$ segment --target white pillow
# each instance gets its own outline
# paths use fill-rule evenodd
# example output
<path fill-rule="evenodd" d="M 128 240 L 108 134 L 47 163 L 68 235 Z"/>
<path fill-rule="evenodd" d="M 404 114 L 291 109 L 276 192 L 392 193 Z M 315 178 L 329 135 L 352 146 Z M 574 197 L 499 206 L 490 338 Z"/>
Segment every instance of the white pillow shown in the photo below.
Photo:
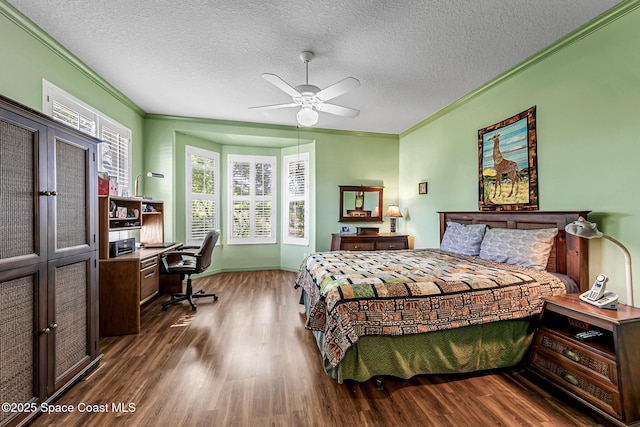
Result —
<path fill-rule="evenodd" d="M 558 232 L 558 228 L 524 230 L 518 229 L 494 228 L 489 228 L 486 232 L 482 241 L 479 256 L 484 259 L 532 268 L 538 270 L 543 270 L 546 268 L 551 249 L 553 245 L 555 237 Z"/>
<path fill-rule="evenodd" d="M 453 222 L 447 222 L 447 227 L 440 246 L 441 249 L 462 254 L 477 256 L 480 252 L 480 247 L 486 228 L 486 224 L 471 224 L 467 225 Z"/>

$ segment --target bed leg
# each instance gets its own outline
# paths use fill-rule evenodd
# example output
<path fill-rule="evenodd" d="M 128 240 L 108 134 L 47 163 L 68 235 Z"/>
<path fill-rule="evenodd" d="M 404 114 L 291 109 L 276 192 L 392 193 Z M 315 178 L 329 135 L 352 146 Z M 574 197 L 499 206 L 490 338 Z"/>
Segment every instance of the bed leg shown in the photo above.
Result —
<path fill-rule="evenodd" d="M 385 389 L 384 388 L 383 383 L 384 378 L 383 376 L 379 376 L 374 378 L 375 385 L 376 389 L 381 390 Z"/>

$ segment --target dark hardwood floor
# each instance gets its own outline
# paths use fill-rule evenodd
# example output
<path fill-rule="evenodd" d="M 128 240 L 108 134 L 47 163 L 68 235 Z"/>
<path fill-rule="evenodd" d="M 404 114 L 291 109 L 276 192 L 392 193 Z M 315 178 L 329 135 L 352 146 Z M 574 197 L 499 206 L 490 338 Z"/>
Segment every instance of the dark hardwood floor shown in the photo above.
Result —
<path fill-rule="evenodd" d="M 221 273 L 194 281 L 194 288 L 217 292 L 220 300 L 198 299 L 198 311 L 192 312 L 187 304 L 172 306 L 164 313 L 159 306 L 166 296 L 160 297 L 142 309 L 142 332 L 138 335 L 104 338 L 99 341 L 104 357 L 98 369 L 62 396 L 55 404 L 75 406 L 73 413 L 42 414 L 31 425 L 38 426 L 351 426 L 597 426 L 596 422 L 578 408 L 557 399 L 530 382 L 517 369 L 469 375 L 420 376 L 409 380 L 386 379 L 382 390 L 377 389 L 374 382 L 338 384 L 324 373 L 317 347 L 310 331 L 305 330 L 303 307 L 299 305 L 299 291 L 293 289 L 294 273 L 275 271 Z M 92 407 L 97 412 L 80 412 L 89 405 L 104 405 Z M 117 404 L 131 412 L 115 412 Z"/>

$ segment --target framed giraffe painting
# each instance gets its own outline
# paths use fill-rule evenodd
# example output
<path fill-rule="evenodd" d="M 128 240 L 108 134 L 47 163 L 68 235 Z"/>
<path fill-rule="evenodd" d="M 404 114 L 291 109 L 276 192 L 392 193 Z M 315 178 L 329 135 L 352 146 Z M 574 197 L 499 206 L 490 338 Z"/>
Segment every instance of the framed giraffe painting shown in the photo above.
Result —
<path fill-rule="evenodd" d="M 535 117 L 536 107 L 534 106 L 522 112 L 500 122 L 478 130 L 479 176 L 479 209 L 484 211 L 493 210 L 538 210 L 537 160 L 536 121 Z"/>

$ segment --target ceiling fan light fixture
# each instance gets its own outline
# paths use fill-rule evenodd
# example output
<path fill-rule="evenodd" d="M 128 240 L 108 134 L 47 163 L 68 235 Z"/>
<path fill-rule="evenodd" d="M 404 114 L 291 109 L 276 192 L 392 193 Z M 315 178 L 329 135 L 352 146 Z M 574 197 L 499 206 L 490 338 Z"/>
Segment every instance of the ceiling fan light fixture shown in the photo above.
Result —
<path fill-rule="evenodd" d="M 298 122 L 301 126 L 310 127 L 314 125 L 318 122 L 318 114 L 313 108 L 309 107 L 302 107 L 296 116 Z"/>
<path fill-rule="evenodd" d="M 306 127 L 314 126 L 318 122 L 319 112 L 327 113 L 339 116 L 353 118 L 359 116 L 360 110 L 329 103 L 326 102 L 360 86 L 360 82 L 356 79 L 352 77 L 348 77 L 332 85 L 321 90 L 319 87 L 309 84 L 308 73 L 308 65 L 313 57 L 313 53 L 309 51 L 303 51 L 300 56 L 305 65 L 305 83 L 294 87 L 290 85 L 277 75 L 269 73 L 263 73 L 262 77 L 269 82 L 290 96 L 293 102 L 279 104 L 258 106 L 248 108 L 259 110 L 268 110 L 284 108 L 301 107 L 296 116 L 298 125 Z"/>

